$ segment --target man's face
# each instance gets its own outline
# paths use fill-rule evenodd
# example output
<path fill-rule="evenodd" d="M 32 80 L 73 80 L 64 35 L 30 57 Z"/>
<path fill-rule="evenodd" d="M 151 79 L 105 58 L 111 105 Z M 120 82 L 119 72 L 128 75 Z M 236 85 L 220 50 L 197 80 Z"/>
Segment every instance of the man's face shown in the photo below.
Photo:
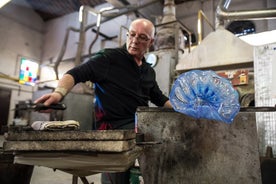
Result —
<path fill-rule="evenodd" d="M 153 41 L 153 40 L 150 35 L 151 34 L 151 30 L 150 27 L 142 22 L 136 22 L 131 25 L 129 30 L 127 34 L 127 39 L 126 43 L 128 52 L 132 55 L 138 59 L 141 59 L 147 51 L 148 48 L 152 45 Z"/>

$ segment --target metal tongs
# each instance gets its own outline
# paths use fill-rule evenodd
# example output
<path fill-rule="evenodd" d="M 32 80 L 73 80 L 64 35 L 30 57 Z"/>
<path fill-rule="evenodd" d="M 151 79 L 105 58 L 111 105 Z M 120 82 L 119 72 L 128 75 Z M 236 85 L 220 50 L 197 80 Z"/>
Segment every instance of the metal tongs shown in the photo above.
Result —
<path fill-rule="evenodd" d="M 275 112 L 276 110 L 276 104 L 273 108 L 273 106 L 257 107 L 242 107 L 240 108 L 240 112 Z"/>
<path fill-rule="evenodd" d="M 52 104 L 48 106 L 46 106 L 42 103 L 29 103 L 25 104 L 21 104 L 13 110 L 31 110 L 38 111 L 51 109 L 56 110 L 65 110 L 67 108 L 65 104 L 62 103 Z"/>

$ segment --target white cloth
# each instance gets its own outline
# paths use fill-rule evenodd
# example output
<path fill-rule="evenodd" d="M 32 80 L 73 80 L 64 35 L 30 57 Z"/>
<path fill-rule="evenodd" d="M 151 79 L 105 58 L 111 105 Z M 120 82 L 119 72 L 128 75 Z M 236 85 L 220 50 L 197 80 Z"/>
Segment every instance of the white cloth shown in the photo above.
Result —
<path fill-rule="evenodd" d="M 74 120 L 67 120 L 65 121 L 36 121 L 30 126 L 35 130 L 54 130 L 69 129 L 74 130 L 79 129 L 79 122 L 78 122 Z"/>

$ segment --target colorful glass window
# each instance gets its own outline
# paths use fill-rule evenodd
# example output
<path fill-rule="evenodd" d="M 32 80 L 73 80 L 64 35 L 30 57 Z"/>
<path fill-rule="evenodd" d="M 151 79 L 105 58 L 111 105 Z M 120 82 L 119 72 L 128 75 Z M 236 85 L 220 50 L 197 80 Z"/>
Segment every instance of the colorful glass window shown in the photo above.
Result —
<path fill-rule="evenodd" d="M 26 58 L 21 57 L 23 58 L 21 58 L 20 68 L 19 83 L 22 84 L 34 86 L 38 76 L 38 71 L 39 67 L 38 63 L 35 62 Z"/>

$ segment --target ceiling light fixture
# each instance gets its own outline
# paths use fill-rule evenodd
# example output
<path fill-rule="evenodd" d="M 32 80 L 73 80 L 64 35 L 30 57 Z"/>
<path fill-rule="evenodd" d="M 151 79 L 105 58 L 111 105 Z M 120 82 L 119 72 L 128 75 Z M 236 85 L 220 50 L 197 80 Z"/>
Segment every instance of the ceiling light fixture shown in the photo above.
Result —
<path fill-rule="evenodd" d="M 276 30 L 270 30 L 272 31 L 267 31 L 259 33 L 244 35 L 246 36 L 239 36 L 239 38 L 251 45 L 256 46 L 264 45 L 274 43 L 276 43 Z"/>
<path fill-rule="evenodd" d="M 1 8 L 9 2 L 12 0 L 1 0 L 0 3 L 0 8 Z"/>

